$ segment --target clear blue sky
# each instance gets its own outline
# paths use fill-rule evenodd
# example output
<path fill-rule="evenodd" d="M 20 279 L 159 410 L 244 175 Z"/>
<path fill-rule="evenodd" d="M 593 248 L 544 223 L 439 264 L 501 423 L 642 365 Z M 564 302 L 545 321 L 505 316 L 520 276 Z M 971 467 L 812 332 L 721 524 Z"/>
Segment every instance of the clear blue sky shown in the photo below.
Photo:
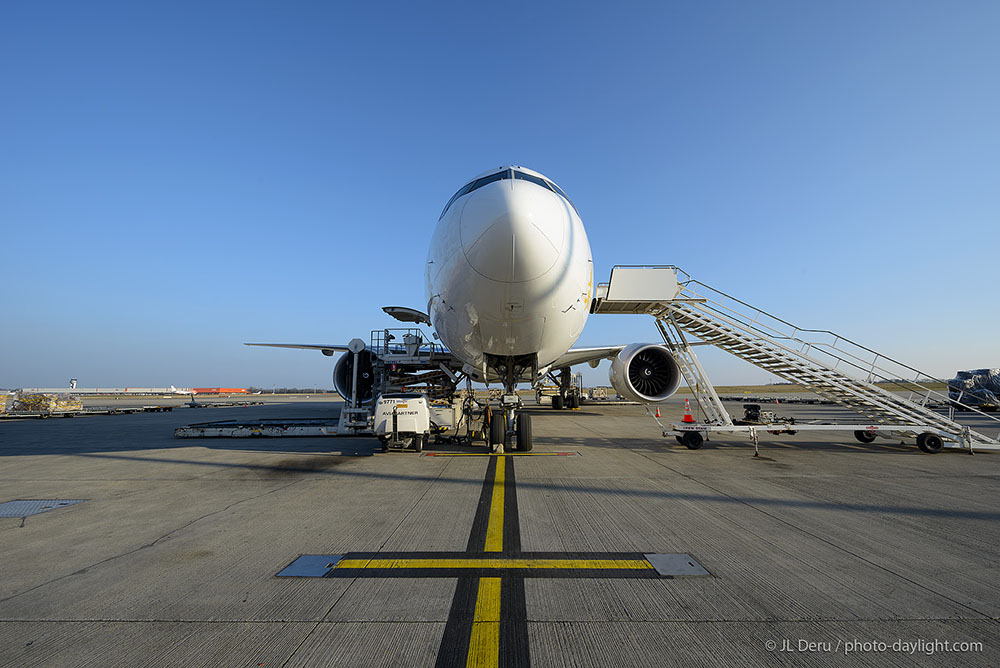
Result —
<path fill-rule="evenodd" d="M 1000 4 L 993 2 L 791 2 L 549 3 L 120 2 L 7 2 L 0 9 L 0 263 L 3 271 L 0 387 L 63 385 L 74 376 L 84 385 L 330 385 L 331 360 L 313 352 L 245 348 L 242 341 L 339 343 L 394 323 L 380 312 L 382 304 L 424 305 L 422 271 L 431 230 L 444 203 L 469 177 L 499 164 L 519 163 L 549 175 L 573 197 L 588 229 L 599 279 L 606 280 L 612 264 L 677 264 L 699 279 L 804 326 L 829 328 L 945 378 L 960 368 L 999 366 L 997 272 L 1000 244 Z M 592 345 L 657 339 L 649 318 L 594 316 L 578 343 Z M 716 382 L 767 382 L 769 376 L 717 352 L 702 356 Z"/>

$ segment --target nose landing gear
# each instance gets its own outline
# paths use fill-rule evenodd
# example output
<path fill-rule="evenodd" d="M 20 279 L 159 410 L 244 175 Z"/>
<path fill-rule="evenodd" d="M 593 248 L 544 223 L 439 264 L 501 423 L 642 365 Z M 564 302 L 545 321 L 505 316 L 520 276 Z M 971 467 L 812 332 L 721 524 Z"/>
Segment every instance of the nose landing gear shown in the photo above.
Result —
<path fill-rule="evenodd" d="M 519 396 L 515 393 L 509 393 L 502 396 L 500 410 L 490 412 L 488 433 L 489 437 L 489 447 L 491 452 L 501 452 L 514 449 L 524 452 L 531 451 L 533 447 L 531 416 L 520 411 L 521 403 Z"/>

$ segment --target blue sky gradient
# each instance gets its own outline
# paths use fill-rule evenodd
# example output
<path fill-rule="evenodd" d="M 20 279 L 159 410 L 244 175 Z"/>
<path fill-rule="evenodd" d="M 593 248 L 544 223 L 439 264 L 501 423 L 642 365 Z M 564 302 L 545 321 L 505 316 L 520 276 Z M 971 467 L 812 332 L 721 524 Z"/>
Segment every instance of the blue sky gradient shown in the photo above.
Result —
<path fill-rule="evenodd" d="M 1000 5 L 994 2 L 811 2 L 766 2 L 499 4 L 200 2 L 7 2 L 0 11 L 0 265 L 3 269 L 0 387 L 63 385 L 73 376 L 83 385 L 331 385 L 332 360 L 312 352 L 245 348 L 242 341 L 339 343 L 395 323 L 379 310 L 386 303 L 424 307 L 423 267 L 430 235 L 444 202 L 471 176 L 500 164 L 520 164 L 544 172 L 571 195 L 586 224 L 600 281 L 614 264 L 677 264 L 702 281 L 803 326 L 831 329 L 943 378 L 958 369 L 1000 365 L 996 281 L 1000 219 Z M 593 316 L 578 344 L 597 345 L 658 339 L 649 318 Z M 702 358 L 716 383 L 766 383 L 770 376 L 721 353 L 706 350 Z M 605 384 L 604 368 L 587 372 L 588 383 Z"/>

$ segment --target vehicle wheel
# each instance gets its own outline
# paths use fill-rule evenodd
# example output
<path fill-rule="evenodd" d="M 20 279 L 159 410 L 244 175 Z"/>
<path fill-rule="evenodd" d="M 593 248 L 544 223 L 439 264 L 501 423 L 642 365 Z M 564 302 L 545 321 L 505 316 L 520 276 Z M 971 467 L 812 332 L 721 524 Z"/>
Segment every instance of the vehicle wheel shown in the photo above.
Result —
<path fill-rule="evenodd" d="M 938 436 L 928 432 L 920 434 L 917 438 L 917 444 L 920 449 L 926 453 L 933 454 L 940 452 L 943 446 L 942 439 Z"/>
<path fill-rule="evenodd" d="M 684 445 L 684 442 L 681 436 L 679 435 L 675 435 L 675 438 L 678 443 L 679 444 Z"/>
<path fill-rule="evenodd" d="M 415 452 L 422 452 L 425 440 L 425 436 L 418 434 L 413 437 L 413 448 Z"/>
<path fill-rule="evenodd" d="M 876 433 L 866 430 L 854 430 L 854 435 L 857 440 L 862 443 L 871 443 L 875 441 L 876 437 Z"/>
<path fill-rule="evenodd" d="M 496 446 L 504 443 L 505 437 L 505 431 L 504 418 L 502 414 L 494 414 L 490 423 L 490 435 L 488 445 L 491 451 Z"/>
<path fill-rule="evenodd" d="M 381 451 L 384 452 L 388 452 L 389 448 L 387 439 L 383 437 L 379 437 L 379 440 L 381 444 Z"/>
<path fill-rule="evenodd" d="M 516 434 L 517 442 L 516 447 L 518 451 L 528 452 L 532 450 L 533 446 L 531 416 L 526 414 L 522 414 L 517 417 L 516 424 Z"/>
<path fill-rule="evenodd" d="M 561 395 L 554 395 L 552 398 L 552 408 L 555 410 L 561 410 L 563 407 L 563 400 Z"/>
<path fill-rule="evenodd" d="M 682 438 L 682 442 L 688 449 L 695 450 L 701 448 L 703 441 L 703 437 L 697 432 L 685 432 Z"/>

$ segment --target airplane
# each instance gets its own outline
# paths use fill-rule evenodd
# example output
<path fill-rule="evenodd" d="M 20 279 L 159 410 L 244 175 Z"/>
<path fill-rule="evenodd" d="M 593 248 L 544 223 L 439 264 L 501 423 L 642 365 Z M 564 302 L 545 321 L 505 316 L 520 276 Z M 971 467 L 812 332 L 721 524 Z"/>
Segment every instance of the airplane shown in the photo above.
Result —
<path fill-rule="evenodd" d="M 671 352 L 662 344 L 640 343 L 603 347 L 573 348 L 589 316 L 594 287 L 591 249 L 581 217 L 566 193 L 543 173 L 511 164 L 484 172 L 467 182 L 445 205 L 431 239 L 425 270 L 427 311 L 388 306 L 383 310 L 403 321 L 429 324 L 451 354 L 461 363 L 466 380 L 503 385 L 500 419 L 490 420 L 490 448 L 532 449 L 531 415 L 519 411 L 521 404 L 515 388 L 526 381 L 535 386 L 558 371 L 560 394 L 553 398 L 553 408 L 577 407 L 579 400 L 570 387 L 570 367 L 587 362 L 594 368 L 602 359 L 611 359 L 610 382 L 620 395 L 644 403 L 663 401 L 680 386 L 681 372 Z M 340 358 L 334 370 L 335 386 L 342 396 L 349 397 L 354 364 L 352 354 Z M 349 350 L 348 345 L 247 343 L 259 346 L 316 349 L 329 356 Z M 361 374 L 370 373 L 373 351 L 366 351 Z"/>

